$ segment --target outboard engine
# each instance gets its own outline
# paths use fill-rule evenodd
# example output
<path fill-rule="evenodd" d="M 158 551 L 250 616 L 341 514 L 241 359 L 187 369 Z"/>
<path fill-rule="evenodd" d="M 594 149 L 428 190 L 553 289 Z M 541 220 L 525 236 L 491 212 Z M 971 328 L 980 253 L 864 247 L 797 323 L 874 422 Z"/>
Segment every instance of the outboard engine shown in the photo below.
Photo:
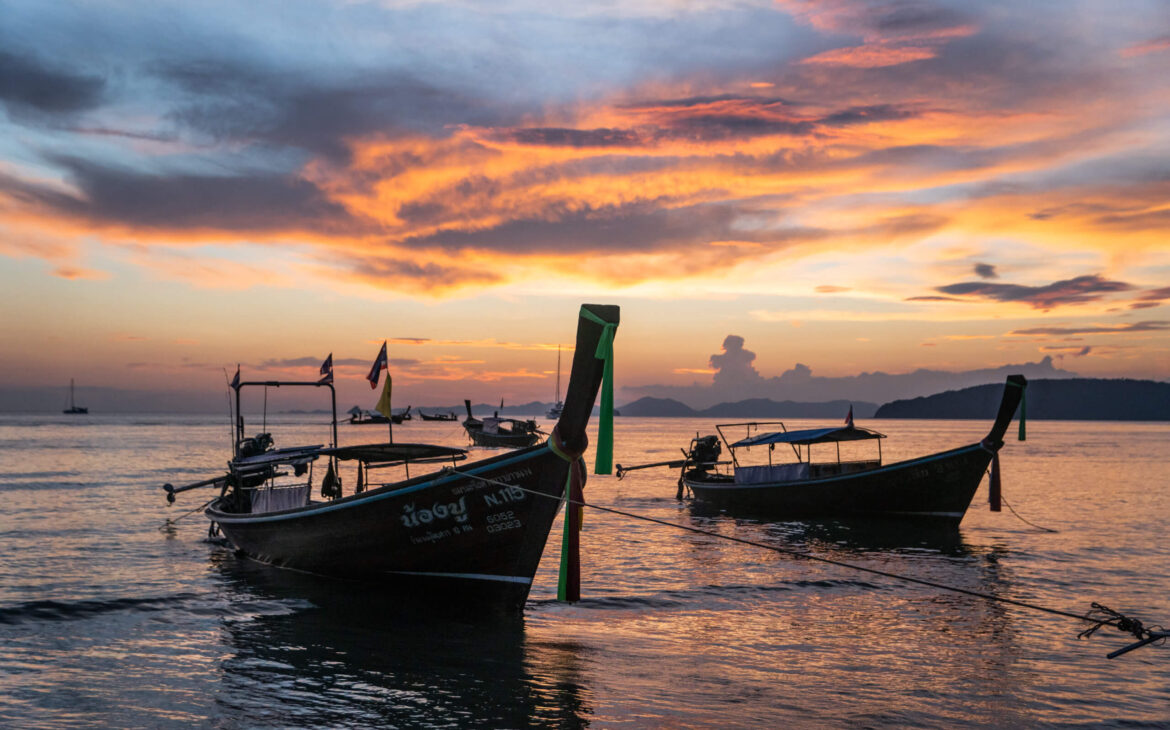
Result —
<path fill-rule="evenodd" d="M 252 437 L 243 439 L 237 445 L 238 458 L 245 458 L 258 455 L 264 453 L 272 448 L 274 443 L 273 439 L 270 433 L 259 433 Z"/>
<path fill-rule="evenodd" d="M 718 461 L 721 454 L 721 444 L 717 436 L 713 435 L 693 438 L 690 450 L 687 455 L 688 459 L 693 465 L 700 466 L 708 464 L 713 464 Z"/>
<path fill-rule="evenodd" d="M 682 500 L 685 486 L 684 476 L 701 479 L 706 477 L 707 467 L 717 465 L 722 448 L 719 438 L 714 435 L 701 436 L 697 436 L 692 441 L 689 449 L 686 453 L 686 460 L 679 478 L 676 499 Z"/>

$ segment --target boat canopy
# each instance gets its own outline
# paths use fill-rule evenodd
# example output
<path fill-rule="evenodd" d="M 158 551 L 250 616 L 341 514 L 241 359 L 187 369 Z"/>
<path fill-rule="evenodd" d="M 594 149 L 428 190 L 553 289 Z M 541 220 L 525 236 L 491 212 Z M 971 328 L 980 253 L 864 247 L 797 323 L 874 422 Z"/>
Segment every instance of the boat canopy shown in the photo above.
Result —
<path fill-rule="evenodd" d="M 785 443 L 797 445 L 806 445 L 822 443 L 865 440 L 886 438 L 884 434 L 866 428 L 848 427 L 835 427 L 831 428 L 809 429 L 785 432 L 774 432 L 758 434 L 729 445 L 732 449 L 736 448 L 779 443 Z"/>
<path fill-rule="evenodd" d="M 458 457 L 467 455 L 466 449 L 427 444 L 400 443 L 402 444 L 371 444 L 322 449 L 320 453 L 332 455 L 341 460 L 355 460 L 370 463 L 378 462 L 419 461 L 429 459 Z"/>

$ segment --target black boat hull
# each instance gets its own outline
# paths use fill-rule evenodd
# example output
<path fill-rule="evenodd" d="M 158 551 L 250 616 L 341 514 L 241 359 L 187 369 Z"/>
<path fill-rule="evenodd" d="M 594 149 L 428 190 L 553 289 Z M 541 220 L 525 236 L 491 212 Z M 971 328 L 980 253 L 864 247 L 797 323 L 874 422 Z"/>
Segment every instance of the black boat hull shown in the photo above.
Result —
<path fill-rule="evenodd" d="M 533 445 L 539 439 L 539 434 L 533 433 L 514 434 L 502 433 L 488 433 L 480 428 L 466 428 L 469 437 L 476 446 L 492 448 L 521 448 Z"/>
<path fill-rule="evenodd" d="M 739 515 L 779 519 L 804 517 L 885 516 L 929 518 L 958 524 L 962 519 L 986 471 L 994 452 L 981 444 L 972 445 L 874 469 L 831 477 L 795 482 L 749 484 L 735 484 L 731 478 L 720 475 L 684 475 L 683 481 L 701 505 Z"/>
<path fill-rule="evenodd" d="M 337 578 L 374 582 L 417 599 L 421 591 L 429 600 L 470 599 L 484 607 L 516 612 L 524 604 L 559 505 L 570 464 L 543 445 L 469 465 L 468 472 L 515 487 L 491 484 L 457 474 L 441 472 L 329 502 L 317 503 L 301 508 L 261 514 L 243 514 L 232 511 L 229 504 L 214 503 L 206 512 L 235 547 L 250 557 L 267 564 Z"/>

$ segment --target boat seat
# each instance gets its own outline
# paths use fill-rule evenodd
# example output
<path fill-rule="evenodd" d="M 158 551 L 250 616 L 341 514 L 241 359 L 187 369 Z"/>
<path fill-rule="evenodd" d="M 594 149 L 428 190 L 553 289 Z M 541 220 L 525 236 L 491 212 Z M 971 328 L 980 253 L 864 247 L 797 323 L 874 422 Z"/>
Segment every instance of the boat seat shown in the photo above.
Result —
<path fill-rule="evenodd" d="M 251 498 L 251 510 L 253 514 L 258 513 L 271 512 L 305 506 L 308 502 L 311 490 L 310 486 L 305 484 L 270 487 L 266 486 L 249 490 Z"/>
<path fill-rule="evenodd" d="M 741 466 L 734 469 L 734 480 L 736 484 L 755 484 L 796 481 L 809 479 L 809 465 L 805 462 L 785 464 L 753 466 Z"/>

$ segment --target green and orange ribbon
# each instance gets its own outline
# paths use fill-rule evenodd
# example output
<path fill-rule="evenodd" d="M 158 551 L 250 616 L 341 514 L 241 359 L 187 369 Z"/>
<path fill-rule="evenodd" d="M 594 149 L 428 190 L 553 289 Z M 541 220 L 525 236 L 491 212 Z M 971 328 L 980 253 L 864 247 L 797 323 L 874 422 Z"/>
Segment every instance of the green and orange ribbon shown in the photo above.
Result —
<path fill-rule="evenodd" d="M 586 469 L 579 453 L 572 453 L 561 444 L 559 431 L 555 427 L 547 443 L 551 451 L 568 463 L 568 471 L 562 501 L 565 507 L 557 595 L 558 600 L 566 602 L 575 602 L 580 600 L 580 534 L 583 518 L 583 487 L 586 477 Z"/>

